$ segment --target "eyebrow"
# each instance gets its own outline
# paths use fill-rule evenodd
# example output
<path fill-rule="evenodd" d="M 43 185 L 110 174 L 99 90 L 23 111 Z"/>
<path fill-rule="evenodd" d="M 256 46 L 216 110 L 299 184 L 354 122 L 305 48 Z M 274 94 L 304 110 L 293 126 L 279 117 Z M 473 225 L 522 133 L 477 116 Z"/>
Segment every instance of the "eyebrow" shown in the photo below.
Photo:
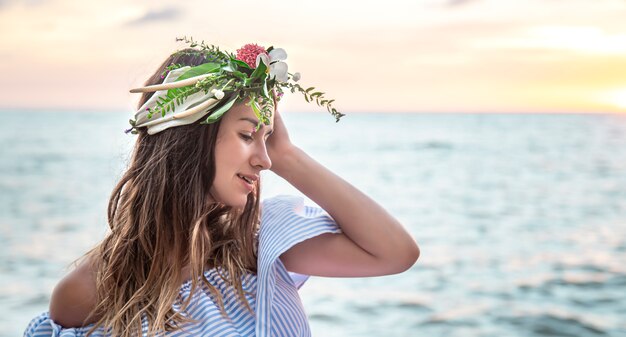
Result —
<path fill-rule="evenodd" d="M 239 119 L 241 120 L 250 122 L 252 125 L 256 127 L 259 123 L 259 121 L 248 117 L 243 117 Z M 268 132 L 266 132 L 266 135 L 271 135 L 273 132 L 274 131 L 273 128 Z M 264 127 L 264 125 L 260 126 L 263 127 Z"/>

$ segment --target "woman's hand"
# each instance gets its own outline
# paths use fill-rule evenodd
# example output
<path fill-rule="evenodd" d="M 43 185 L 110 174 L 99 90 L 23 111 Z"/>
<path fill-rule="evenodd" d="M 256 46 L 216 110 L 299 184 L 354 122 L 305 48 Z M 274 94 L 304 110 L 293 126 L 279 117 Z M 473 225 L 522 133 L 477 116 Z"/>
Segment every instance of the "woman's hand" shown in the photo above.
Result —
<path fill-rule="evenodd" d="M 267 151 L 271 161 L 272 161 L 272 165 L 271 170 L 280 175 L 281 170 L 286 166 L 286 160 L 294 150 L 296 146 L 292 144 L 288 134 L 288 132 L 279 112 L 276 109 L 274 117 L 273 134 L 267 139 Z"/>

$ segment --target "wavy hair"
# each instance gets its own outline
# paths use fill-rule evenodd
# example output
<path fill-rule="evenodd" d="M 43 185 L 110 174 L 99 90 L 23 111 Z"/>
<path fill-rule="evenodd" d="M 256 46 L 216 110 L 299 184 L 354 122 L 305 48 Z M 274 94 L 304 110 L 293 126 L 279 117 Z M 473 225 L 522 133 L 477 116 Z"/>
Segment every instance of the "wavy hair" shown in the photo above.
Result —
<path fill-rule="evenodd" d="M 148 319 L 148 335 L 180 329 L 191 320 L 184 315 L 190 304 L 191 296 L 184 302 L 178 293 L 185 277 L 184 269 L 188 269 L 191 277 L 191 292 L 208 289 L 216 300 L 221 314 L 228 319 L 220 292 L 205 279 L 204 270 L 215 267 L 221 277 L 236 290 L 237 297 L 251 313 L 252 309 L 245 297 L 241 279 L 245 273 L 256 273 L 259 218 L 260 180 L 255 191 L 249 194 L 244 209 L 236 209 L 215 201 L 209 193 L 215 176 L 215 148 L 220 121 L 207 125 L 193 124 L 174 127 L 150 136 L 144 128 L 140 129 L 128 167 L 113 191 L 108 204 L 108 220 L 110 231 L 103 241 L 87 254 L 96 272 L 96 306 L 89 315 L 97 320 L 89 335 L 100 325 L 116 336 L 142 335 L 142 316 Z M 193 66 L 206 62 L 203 56 L 194 53 L 192 48 L 170 55 L 144 85 L 158 84 L 167 66 L 174 63 Z M 145 93 L 137 106 L 142 106 L 152 94 Z M 180 311 L 175 311 L 171 305 L 180 301 Z"/>

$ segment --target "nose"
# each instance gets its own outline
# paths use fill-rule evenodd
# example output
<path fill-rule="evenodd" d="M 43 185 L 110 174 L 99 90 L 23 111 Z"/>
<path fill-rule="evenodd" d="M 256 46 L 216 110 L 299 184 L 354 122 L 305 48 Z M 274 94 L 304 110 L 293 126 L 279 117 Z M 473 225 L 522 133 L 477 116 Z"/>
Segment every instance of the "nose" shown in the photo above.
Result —
<path fill-rule="evenodd" d="M 267 152 L 267 148 L 265 143 L 261 141 L 261 144 L 257 146 L 255 151 L 251 159 L 252 166 L 259 168 L 262 170 L 266 170 L 271 168 L 272 163 L 270 158 Z"/>

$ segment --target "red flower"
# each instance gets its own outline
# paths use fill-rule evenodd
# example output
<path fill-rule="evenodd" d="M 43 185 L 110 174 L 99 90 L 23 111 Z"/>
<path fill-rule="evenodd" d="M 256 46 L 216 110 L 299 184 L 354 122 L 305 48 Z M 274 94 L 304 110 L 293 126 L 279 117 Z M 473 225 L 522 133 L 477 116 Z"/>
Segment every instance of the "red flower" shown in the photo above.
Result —
<path fill-rule="evenodd" d="M 246 44 L 241 48 L 237 50 L 236 59 L 244 62 L 252 68 L 256 68 L 256 60 L 258 55 L 262 54 L 269 55 L 264 48 L 256 44 Z"/>

